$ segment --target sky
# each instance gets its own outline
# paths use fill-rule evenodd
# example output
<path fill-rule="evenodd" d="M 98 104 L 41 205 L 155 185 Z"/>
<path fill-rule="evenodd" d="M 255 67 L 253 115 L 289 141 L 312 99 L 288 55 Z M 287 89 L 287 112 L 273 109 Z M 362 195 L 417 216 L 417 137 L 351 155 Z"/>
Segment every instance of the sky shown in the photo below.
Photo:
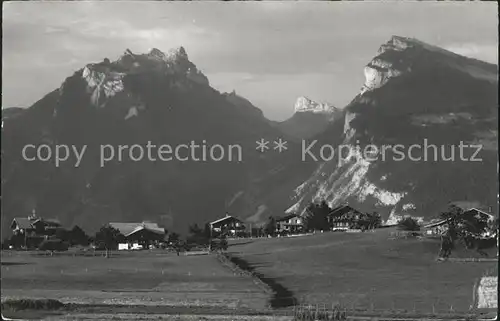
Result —
<path fill-rule="evenodd" d="M 460 54 L 498 64 L 497 4 L 493 2 L 279 2 L 117 2 L 94 1 L 60 2 L 4 2 L 3 11 L 3 40 L 2 107 L 28 107 L 49 92 L 60 86 L 64 79 L 88 63 L 103 61 L 105 57 L 115 61 L 128 47 L 133 53 L 143 53 L 154 47 L 164 51 L 181 46 L 185 48 L 191 61 L 208 77 L 212 86 L 222 92 L 235 91 L 263 110 L 266 117 L 275 120 L 282 120 L 292 116 L 295 100 L 300 96 L 342 107 L 349 103 L 359 91 L 364 81 L 363 68 L 377 53 L 378 48 L 394 35 L 413 37 Z"/>

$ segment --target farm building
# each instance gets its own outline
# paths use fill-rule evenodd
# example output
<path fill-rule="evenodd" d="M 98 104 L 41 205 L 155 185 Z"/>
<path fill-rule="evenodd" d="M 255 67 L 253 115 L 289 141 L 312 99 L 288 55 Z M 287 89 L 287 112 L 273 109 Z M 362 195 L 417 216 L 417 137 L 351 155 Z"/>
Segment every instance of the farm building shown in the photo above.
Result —
<path fill-rule="evenodd" d="M 476 224 L 483 224 L 487 225 L 495 220 L 496 216 L 491 213 L 491 208 L 489 209 L 490 213 L 484 210 L 476 208 L 471 208 L 467 209 L 463 209 L 462 218 L 468 221 L 472 222 Z M 439 235 L 447 231 L 449 224 L 449 220 L 443 219 L 439 220 L 436 220 L 424 226 L 427 235 Z"/>
<path fill-rule="evenodd" d="M 164 228 L 159 227 L 157 223 L 148 222 L 136 223 L 125 223 L 113 222 L 108 225 L 120 231 L 121 234 L 125 236 L 127 243 L 119 245 L 120 249 L 130 248 L 132 247 L 139 248 L 138 246 L 144 247 L 148 247 L 151 245 L 156 244 L 165 240 L 166 233 Z"/>
<path fill-rule="evenodd" d="M 351 228 L 360 220 L 362 216 L 361 212 L 353 208 L 348 205 L 343 205 L 333 209 L 329 214 L 327 218 L 331 229 L 346 229 Z"/>
<path fill-rule="evenodd" d="M 296 214 L 291 214 L 284 217 L 280 218 L 276 220 L 276 232 L 279 233 L 295 233 L 300 232 L 303 230 L 304 226 L 304 222 L 301 216 L 300 216 Z"/>
<path fill-rule="evenodd" d="M 425 232 L 425 234 L 430 235 L 440 235 L 446 232 L 448 228 L 448 220 L 435 220 L 435 221 L 428 224 L 424 226 Z"/>
<path fill-rule="evenodd" d="M 36 215 L 34 210 L 32 215 L 27 217 L 20 217 L 14 218 L 11 224 L 11 228 L 14 235 L 21 236 L 24 238 L 24 246 L 29 248 L 33 247 L 37 247 L 42 241 L 47 239 L 50 237 L 55 236 L 58 230 L 65 230 L 61 226 L 60 222 L 55 219 L 44 219 Z"/>
<path fill-rule="evenodd" d="M 214 237 L 218 235 L 235 236 L 242 234 L 245 230 L 245 226 L 241 220 L 226 213 L 225 217 L 214 221 L 209 223 L 212 232 Z"/>

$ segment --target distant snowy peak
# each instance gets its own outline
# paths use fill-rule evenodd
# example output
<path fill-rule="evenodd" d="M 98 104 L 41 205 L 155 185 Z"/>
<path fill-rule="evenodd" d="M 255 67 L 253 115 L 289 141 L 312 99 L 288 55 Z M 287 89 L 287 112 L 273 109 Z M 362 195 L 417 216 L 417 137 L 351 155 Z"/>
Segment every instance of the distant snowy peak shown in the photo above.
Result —
<path fill-rule="evenodd" d="M 323 113 L 327 113 L 325 114 L 336 112 L 337 110 L 338 109 L 333 106 L 325 103 L 319 103 L 308 98 L 304 96 L 300 96 L 297 100 L 294 107 L 295 112 L 302 112 Z"/>

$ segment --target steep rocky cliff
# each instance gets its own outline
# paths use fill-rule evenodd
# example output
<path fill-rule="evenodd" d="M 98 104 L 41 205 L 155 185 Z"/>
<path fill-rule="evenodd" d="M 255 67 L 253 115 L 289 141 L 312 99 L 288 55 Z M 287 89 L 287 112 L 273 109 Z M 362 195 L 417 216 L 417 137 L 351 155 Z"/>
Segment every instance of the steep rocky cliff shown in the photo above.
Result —
<path fill-rule="evenodd" d="M 445 208 L 448 202 L 461 200 L 474 201 L 484 206 L 496 204 L 498 186 L 496 176 L 498 127 L 497 66 L 458 55 L 414 39 L 395 36 L 385 44 L 381 46 L 377 56 L 368 63 L 364 71 L 366 80 L 360 92 L 346 108 L 343 132 L 336 138 L 322 136 L 313 149 L 317 158 L 319 146 L 326 144 L 343 145 L 335 149 L 336 157 L 327 161 L 318 160 L 318 166 L 314 174 L 296 189 L 288 212 L 302 212 L 307 204 L 313 200 L 326 199 L 333 206 L 346 201 L 364 210 L 381 212 L 386 219 L 405 214 L 427 217 L 436 215 Z M 460 144 L 469 146 L 460 154 Z"/>

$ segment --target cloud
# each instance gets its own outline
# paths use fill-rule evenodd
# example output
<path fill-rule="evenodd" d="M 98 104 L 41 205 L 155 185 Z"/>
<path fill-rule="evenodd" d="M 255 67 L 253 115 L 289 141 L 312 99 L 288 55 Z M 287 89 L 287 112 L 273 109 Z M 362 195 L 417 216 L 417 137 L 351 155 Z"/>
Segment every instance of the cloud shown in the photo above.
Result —
<path fill-rule="evenodd" d="M 445 46 L 445 50 L 446 49 L 460 55 L 485 61 L 491 63 L 498 64 L 498 49 L 497 45 L 484 45 L 473 43 L 455 43 L 450 45 Z"/>

